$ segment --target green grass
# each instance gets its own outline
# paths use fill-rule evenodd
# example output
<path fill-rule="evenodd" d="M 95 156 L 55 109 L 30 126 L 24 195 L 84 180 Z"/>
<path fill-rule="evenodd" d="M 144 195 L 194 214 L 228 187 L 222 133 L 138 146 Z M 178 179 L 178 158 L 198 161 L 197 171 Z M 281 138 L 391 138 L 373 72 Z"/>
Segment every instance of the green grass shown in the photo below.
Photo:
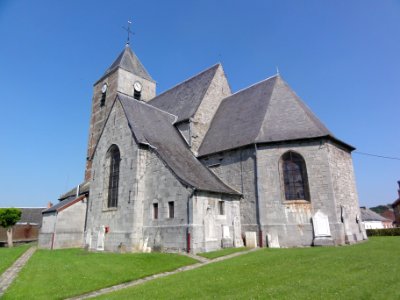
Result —
<path fill-rule="evenodd" d="M 101 299 L 400 299 L 399 279 L 400 267 L 400 237 L 372 237 L 369 242 L 351 246 L 339 247 L 283 249 L 264 249 L 227 260 L 208 265 L 191 271 L 181 273 L 152 281 L 139 286 L 130 288 L 102 296 Z"/>
<path fill-rule="evenodd" d="M 238 252 L 248 250 L 248 248 L 242 247 L 240 248 L 228 248 L 220 250 L 204 253 L 200 253 L 196 255 L 203 257 L 210 259 L 214 259 L 219 257 L 224 256 Z"/>
<path fill-rule="evenodd" d="M 29 244 L 26 244 L 22 245 L 16 246 L 12 248 L 0 248 L 0 275 L 17 260 L 30 246 Z"/>
<path fill-rule="evenodd" d="M 188 257 L 174 254 L 151 253 L 145 254 L 125 254 L 103 253 L 92 253 L 79 249 L 53 250 L 37 250 L 23 269 L 17 278 L 4 295 L 4 299 L 60 299 L 81 294 L 109 286 L 148 276 L 152 274 L 158 273 L 175 269 L 179 267 L 197 262 L 197 261 Z"/>

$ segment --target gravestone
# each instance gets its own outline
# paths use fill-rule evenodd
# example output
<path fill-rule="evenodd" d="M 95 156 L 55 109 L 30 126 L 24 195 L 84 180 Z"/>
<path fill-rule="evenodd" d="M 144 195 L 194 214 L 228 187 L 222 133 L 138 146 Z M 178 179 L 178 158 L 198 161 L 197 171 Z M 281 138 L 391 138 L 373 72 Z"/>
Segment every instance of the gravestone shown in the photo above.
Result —
<path fill-rule="evenodd" d="M 222 225 L 222 237 L 221 244 L 222 248 L 228 248 L 233 246 L 233 241 L 230 234 L 229 226 L 225 225 Z"/>
<path fill-rule="evenodd" d="M 268 247 L 271 248 L 280 248 L 279 239 L 277 234 L 267 234 L 267 239 Z"/>
<path fill-rule="evenodd" d="M 245 232 L 246 247 L 251 248 L 256 248 L 257 246 L 257 239 L 256 232 Z"/>
<path fill-rule="evenodd" d="M 102 225 L 99 230 L 98 232 L 97 247 L 97 251 L 104 251 L 104 247 L 105 231 L 105 227 L 106 226 Z"/>
<path fill-rule="evenodd" d="M 345 243 L 348 244 L 352 244 L 356 241 L 354 241 L 354 237 L 350 229 L 350 224 L 349 226 L 350 221 L 347 214 L 346 209 L 342 204 L 341 209 L 341 219 L 344 227 L 345 237 Z"/>
<path fill-rule="evenodd" d="M 316 246 L 327 246 L 334 245 L 334 243 L 331 235 L 328 216 L 319 210 L 318 210 L 312 218 L 313 228 L 314 232 L 314 236 L 313 245 Z"/>
<path fill-rule="evenodd" d="M 241 235 L 241 229 L 240 218 L 239 216 L 235 216 L 233 219 L 233 246 L 236 247 L 243 247 L 243 241 Z"/>

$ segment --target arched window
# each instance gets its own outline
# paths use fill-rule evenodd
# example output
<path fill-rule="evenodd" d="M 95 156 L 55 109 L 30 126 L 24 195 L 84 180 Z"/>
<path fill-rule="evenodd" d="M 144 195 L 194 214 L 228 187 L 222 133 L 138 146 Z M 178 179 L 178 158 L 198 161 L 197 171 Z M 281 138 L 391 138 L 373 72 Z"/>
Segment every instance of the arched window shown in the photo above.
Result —
<path fill-rule="evenodd" d="M 305 162 L 302 156 L 294 152 L 290 151 L 283 155 L 281 159 L 283 178 L 284 185 L 285 195 L 286 200 L 310 200 L 309 194 L 307 173 L 306 166 Z"/>
<path fill-rule="evenodd" d="M 118 203 L 118 185 L 119 181 L 120 161 L 120 152 L 117 146 L 116 145 L 112 145 L 109 150 L 107 154 L 107 157 L 109 161 L 109 173 L 108 188 L 108 192 L 107 207 L 117 207 Z"/>

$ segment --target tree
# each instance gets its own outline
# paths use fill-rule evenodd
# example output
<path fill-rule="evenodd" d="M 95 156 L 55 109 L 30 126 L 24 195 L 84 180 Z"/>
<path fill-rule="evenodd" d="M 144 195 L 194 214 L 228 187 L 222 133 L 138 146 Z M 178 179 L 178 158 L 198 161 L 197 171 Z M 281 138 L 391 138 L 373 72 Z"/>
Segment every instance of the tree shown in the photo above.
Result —
<path fill-rule="evenodd" d="M 8 247 L 13 247 L 12 231 L 12 227 L 21 219 L 21 215 L 22 213 L 20 209 L 14 208 L 3 208 L 1 209 L 0 210 L 0 226 L 6 228 L 7 232 L 7 241 Z"/>

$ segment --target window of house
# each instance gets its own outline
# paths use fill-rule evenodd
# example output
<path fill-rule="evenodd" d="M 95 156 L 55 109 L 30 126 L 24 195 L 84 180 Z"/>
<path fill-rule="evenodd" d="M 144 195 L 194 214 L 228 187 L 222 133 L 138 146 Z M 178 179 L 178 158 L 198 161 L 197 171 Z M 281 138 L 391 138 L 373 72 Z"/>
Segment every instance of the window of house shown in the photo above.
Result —
<path fill-rule="evenodd" d="M 153 203 L 153 219 L 158 219 L 158 203 Z"/>
<path fill-rule="evenodd" d="M 174 218 L 174 203 L 175 202 L 172 201 L 168 202 L 168 208 L 169 214 L 169 218 Z"/>
<path fill-rule="evenodd" d="M 219 201 L 218 203 L 218 207 L 219 215 L 224 215 L 225 213 L 224 201 Z"/>
<path fill-rule="evenodd" d="M 117 207 L 118 203 L 118 186 L 119 182 L 120 160 L 120 152 L 117 146 L 116 145 L 112 145 L 109 150 L 107 156 L 108 154 L 109 166 L 109 170 L 108 193 L 108 198 L 107 205 L 109 208 L 112 207 Z"/>
<path fill-rule="evenodd" d="M 306 166 L 305 162 L 302 156 L 294 152 L 290 151 L 283 155 L 281 161 L 283 178 L 285 195 L 286 200 L 310 200 L 309 195 L 308 182 Z"/>

